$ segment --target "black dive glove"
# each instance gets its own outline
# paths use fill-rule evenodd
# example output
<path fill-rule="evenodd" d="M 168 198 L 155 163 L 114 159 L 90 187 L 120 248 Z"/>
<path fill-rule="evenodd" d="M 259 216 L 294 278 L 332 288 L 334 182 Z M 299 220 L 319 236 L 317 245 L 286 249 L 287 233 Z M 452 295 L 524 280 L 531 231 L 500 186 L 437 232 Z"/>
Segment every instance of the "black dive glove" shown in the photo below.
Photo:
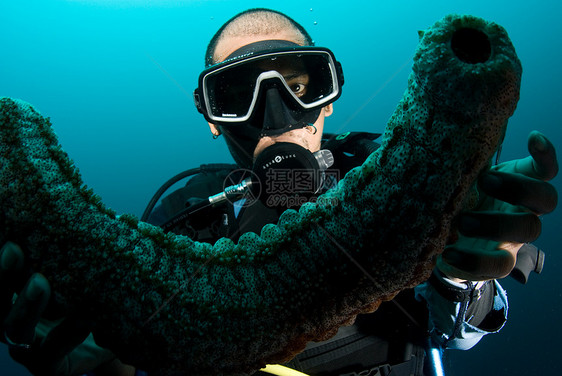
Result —
<path fill-rule="evenodd" d="M 553 211 L 557 204 L 557 191 L 548 181 L 557 176 L 558 166 L 554 146 L 546 137 L 537 131 L 532 131 L 528 140 L 529 157 L 499 164 L 480 177 L 478 186 L 481 197 L 478 207 L 459 216 L 459 238 L 457 242 L 447 247 L 438 260 L 437 266 L 447 277 L 473 281 L 494 279 L 507 276 L 514 267 L 517 253 L 523 244 L 535 240 L 541 233 L 541 223 L 539 216 Z"/>

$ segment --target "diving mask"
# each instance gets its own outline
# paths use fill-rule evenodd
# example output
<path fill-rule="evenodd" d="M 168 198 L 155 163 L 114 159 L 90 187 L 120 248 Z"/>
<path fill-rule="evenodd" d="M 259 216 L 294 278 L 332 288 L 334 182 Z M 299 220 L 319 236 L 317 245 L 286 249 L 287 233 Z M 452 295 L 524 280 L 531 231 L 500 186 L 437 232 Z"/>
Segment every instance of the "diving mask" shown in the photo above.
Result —
<path fill-rule="evenodd" d="M 226 126 L 247 122 L 256 111 L 261 98 L 272 86 L 281 93 L 285 102 L 294 109 L 305 112 L 318 110 L 339 98 L 344 81 L 341 66 L 329 49 L 317 47 L 301 46 L 285 41 L 259 41 L 234 52 L 234 56 L 205 70 L 200 74 L 198 87 L 194 92 L 194 98 L 197 108 L 210 123 Z M 263 50 L 261 45 L 265 43 L 276 44 L 283 47 Z"/>

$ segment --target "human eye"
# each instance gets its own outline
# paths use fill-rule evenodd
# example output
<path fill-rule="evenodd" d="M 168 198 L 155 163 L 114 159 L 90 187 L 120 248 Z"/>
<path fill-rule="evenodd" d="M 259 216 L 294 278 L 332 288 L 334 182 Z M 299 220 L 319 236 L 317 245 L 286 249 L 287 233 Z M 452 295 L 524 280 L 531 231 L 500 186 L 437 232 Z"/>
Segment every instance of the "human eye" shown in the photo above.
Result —
<path fill-rule="evenodd" d="M 306 94 L 309 82 L 309 78 L 308 74 L 299 74 L 301 75 L 296 75 L 285 77 L 287 84 L 289 87 L 297 97 L 301 97 Z"/>
<path fill-rule="evenodd" d="M 297 83 L 290 86 L 291 90 L 299 97 L 302 96 L 306 93 L 307 86 L 301 83 Z"/>

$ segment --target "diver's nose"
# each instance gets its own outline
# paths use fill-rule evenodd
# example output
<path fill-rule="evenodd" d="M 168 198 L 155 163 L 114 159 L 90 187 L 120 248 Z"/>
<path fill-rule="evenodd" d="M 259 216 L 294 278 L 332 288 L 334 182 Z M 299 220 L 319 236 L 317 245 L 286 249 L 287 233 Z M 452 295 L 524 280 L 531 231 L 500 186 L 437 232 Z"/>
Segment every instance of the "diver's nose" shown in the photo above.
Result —
<path fill-rule="evenodd" d="M 289 109 L 285 103 L 278 89 L 273 87 L 267 89 L 265 97 L 265 106 L 263 126 L 263 131 L 270 131 L 271 134 L 275 134 L 275 131 L 279 131 L 284 129 L 291 125 L 295 124 L 296 122 Z"/>

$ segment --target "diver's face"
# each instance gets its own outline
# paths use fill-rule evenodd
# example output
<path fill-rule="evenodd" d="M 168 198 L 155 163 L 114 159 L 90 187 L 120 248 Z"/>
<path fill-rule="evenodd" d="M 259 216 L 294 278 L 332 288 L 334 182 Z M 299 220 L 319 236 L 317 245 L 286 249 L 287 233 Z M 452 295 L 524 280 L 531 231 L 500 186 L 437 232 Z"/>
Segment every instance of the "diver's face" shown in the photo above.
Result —
<path fill-rule="evenodd" d="M 313 152 L 320 150 L 321 139 L 323 131 L 325 117 L 330 116 L 334 110 L 331 104 L 322 109 L 320 115 L 314 124 L 314 127 L 310 126 L 305 128 L 294 129 L 276 136 L 265 136 L 260 139 L 253 153 L 254 159 L 266 148 L 278 142 L 289 142 L 297 144 Z M 235 51 L 248 44 L 265 40 L 287 40 L 298 44 L 300 39 L 293 31 L 283 31 L 278 33 L 265 35 L 231 36 L 225 37 L 219 41 L 216 47 L 214 57 L 216 62 L 221 62 L 227 57 Z M 297 95 L 299 90 L 306 90 L 306 85 L 308 82 L 308 75 L 304 75 L 299 71 L 298 67 L 287 66 L 282 69 L 276 68 L 284 77 L 291 77 L 287 80 L 290 87 L 294 90 Z M 209 123 L 212 134 L 220 134 L 219 129 L 215 124 Z"/>

